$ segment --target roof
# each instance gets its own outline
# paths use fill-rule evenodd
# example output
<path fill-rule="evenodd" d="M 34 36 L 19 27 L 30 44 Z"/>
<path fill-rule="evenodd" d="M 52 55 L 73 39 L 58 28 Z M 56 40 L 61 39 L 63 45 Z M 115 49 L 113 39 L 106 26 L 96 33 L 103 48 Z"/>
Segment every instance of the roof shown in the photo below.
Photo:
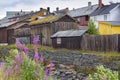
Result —
<path fill-rule="evenodd" d="M 11 29 L 16 29 L 28 24 L 24 23 L 21 23 L 21 24 L 13 26 L 14 27 L 8 28 Z"/>
<path fill-rule="evenodd" d="M 88 30 L 68 30 L 64 31 L 59 31 L 51 36 L 51 38 L 58 37 L 72 37 L 81 36 Z"/>
<path fill-rule="evenodd" d="M 0 24 L 0 28 L 7 27 L 17 22 L 18 21 L 13 21 L 15 22 L 9 22 Z"/>
<path fill-rule="evenodd" d="M 98 8 L 98 5 L 90 5 L 92 6 L 88 6 L 76 9 L 69 11 L 68 14 L 69 15 L 72 17 L 76 17 L 80 16 L 89 15 Z"/>
<path fill-rule="evenodd" d="M 39 20 L 33 21 L 28 24 L 32 25 L 44 23 L 50 22 L 54 21 L 60 17 L 62 16 L 60 15 L 51 15 L 46 17 L 45 17 Z"/>
<path fill-rule="evenodd" d="M 34 21 L 33 21 L 28 24 L 32 25 L 45 23 L 49 23 L 54 22 L 63 17 L 64 17 L 65 15 L 66 17 L 66 15 L 59 14 L 55 15 L 52 15 L 44 17 L 41 18 L 41 19 Z M 68 15 L 67 16 L 71 17 Z M 74 20 L 72 17 L 71 18 Z"/>
<path fill-rule="evenodd" d="M 66 14 L 68 11 L 65 9 L 60 9 L 62 10 L 54 11 L 53 12 L 53 13 L 58 14 Z"/>
<path fill-rule="evenodd" d="M 99 22 L 106 23 L 116 26 L 120 26 L 120 21 L 101 21 Z"/>
<path fill-rule="evenodd" d="M 96 9 L 93 13 L 90 14 L 90 16 L 94 16 L 99 15 L 107 14 L 114 8 L 119 5 L 120 5 L 120 3 L 114 3 L 110 5 L 103 5 L 103 7 L 101 8 Z"/>

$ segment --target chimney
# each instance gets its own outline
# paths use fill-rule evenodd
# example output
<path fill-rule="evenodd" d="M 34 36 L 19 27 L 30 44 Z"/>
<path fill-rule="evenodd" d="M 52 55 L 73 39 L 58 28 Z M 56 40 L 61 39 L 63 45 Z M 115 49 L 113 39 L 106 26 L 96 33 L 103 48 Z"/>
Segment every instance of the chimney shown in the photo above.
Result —
<path fill-rule="evenodd" d="M 99 8 L 102 8 L 103 4 L 102 5 L 102 0 L 99 0 L 98 5 L 99 3 Z"/>
<path fill-rule="evenodd" d="M 59 7 L 58 8 L 57 6 L 56 11 L 59 11 Z"/>
<path fill-rule="evenodd" d="M 65 10 L 67 13 L 69 10 L 68 6 Z"/>
<path fill-rule="evenodd" d="M 40 8 L 40 11 L 44 10 L 42 9 L 44 8 Z"/>
<path fill-rule="evenodd" d="M 51 13 L 50 12 L 50 7 L 47 7 L 47 14 Z"/>
<path fill-rule="evenodd" d="M 93 4 L 90 2 L 88 2 L 88 6 L 91 6 Z"/>

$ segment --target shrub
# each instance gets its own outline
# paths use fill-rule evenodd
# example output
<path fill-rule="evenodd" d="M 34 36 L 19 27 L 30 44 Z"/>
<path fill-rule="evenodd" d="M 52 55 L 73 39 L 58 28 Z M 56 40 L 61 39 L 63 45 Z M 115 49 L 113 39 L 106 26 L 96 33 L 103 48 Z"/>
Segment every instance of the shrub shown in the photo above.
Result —
<path fill-rule="evenodd" d="M 119 80 L 118 77 L 118 72 L 116 71 L 111 71 L 110 69 L 106 68 L 106 69 L 101 65 L 102 66 L 97 66 L 97 72 L 93 74 L 89 74 L 89 78 L 88 76 L 89 79 L 87 80 Z"/>
<path fill-rule="evenodd" d="M 98 34 L 98 32 L 94 23 L 93 20 L 89 20 L 88 25 L 88 29 L 87 33 L 90 34 Z"/>

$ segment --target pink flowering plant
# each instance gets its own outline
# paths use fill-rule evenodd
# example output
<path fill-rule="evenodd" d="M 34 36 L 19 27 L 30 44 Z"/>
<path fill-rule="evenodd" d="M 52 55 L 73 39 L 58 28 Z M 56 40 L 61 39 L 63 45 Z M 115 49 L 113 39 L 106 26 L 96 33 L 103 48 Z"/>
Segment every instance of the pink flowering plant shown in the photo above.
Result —
<path fill-rule="evenodd" d="M 36 37 L 33 39 L 34 49 L 34 56 L 32 60 L 28 55 L 29 49 L 27 47 L 23 47 L 21 43 L 22 42 L 17 41 L 17 44 L 16 42 L 18 49 L 17 51 L 17 49 L 13 50 L 11 50 L 10 54 L 11 52 L 12 56 L 8 58 L 6 58 L 6 62 L 0 63 L 0 80 L 53 80 L 53 76 L 51 76 L 52 71 L 52 67 L 54 67 L 54 64 L 51 62 L 45 66 L 43 66 L 44 60 L 45 59 L 41 56 L 39 56 L 38 51 L 38 40 Z"/>

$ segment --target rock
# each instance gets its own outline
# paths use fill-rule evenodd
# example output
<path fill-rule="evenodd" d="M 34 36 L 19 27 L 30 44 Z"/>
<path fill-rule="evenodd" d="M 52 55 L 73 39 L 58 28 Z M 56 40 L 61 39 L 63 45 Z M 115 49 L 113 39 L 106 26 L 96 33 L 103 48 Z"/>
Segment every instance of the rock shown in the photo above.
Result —
<path fill-rule="evenodd" d="M 10 49 L 9 48 L 5 48 L 1 50 L 0 53 L 3 55 L 7 55 L 8 54 Z"/>

